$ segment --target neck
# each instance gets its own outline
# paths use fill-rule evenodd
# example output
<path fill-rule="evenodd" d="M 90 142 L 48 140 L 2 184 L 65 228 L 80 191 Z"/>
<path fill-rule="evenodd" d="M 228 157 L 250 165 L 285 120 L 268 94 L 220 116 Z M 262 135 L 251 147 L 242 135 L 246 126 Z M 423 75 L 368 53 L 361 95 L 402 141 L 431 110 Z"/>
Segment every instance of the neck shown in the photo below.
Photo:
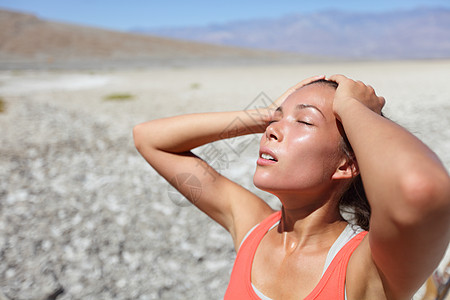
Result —
<path fill-rule="evenodd" d="M 284 197 L 279 197 L 283 204 L 281 221 L 277 232 L 282 233 L 283 243 L 286 247 L 291 249 L 301 247 L 305 245 L 322 244 L 324 246 L 335 240 L 345 227 L 347 223 L 340 215 L 338 204 L 338 200 L 333 197 L 326 200 L 297 199 L 290 201 Z M 296 206 L 291 204 L 296 202 Z"/>

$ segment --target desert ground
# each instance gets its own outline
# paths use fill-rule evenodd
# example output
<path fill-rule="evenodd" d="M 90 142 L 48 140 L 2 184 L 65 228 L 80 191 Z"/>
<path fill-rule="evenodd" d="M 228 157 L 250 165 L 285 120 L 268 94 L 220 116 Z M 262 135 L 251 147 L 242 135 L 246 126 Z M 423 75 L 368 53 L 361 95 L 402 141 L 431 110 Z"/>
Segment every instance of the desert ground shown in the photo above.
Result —
<path fill-rule="evenodd" d="M 341 73 L 372 85 L 378 94 L 386 97 L 385 115 L 411 131 L 436 152 L 446 167 L 450 171 L 450 61 L 402 61 L 311 64 L 196 67 L 161 67 L 112 70 L 0 71 L 0 98 L 4 104 L 0 117 L 0 248 L 0 299 L 143 299 L 221 299 L 224 295 L 235 255 L 231 240 L 226 231 L 173 192 L 168 185 L 136 152 L 132 138 L 132 127 L 144 121 L 178 114 L 210 111 L 241 110 L 267 104 L 297 82 L 312 75 Z M 216 142 L 213 147 L 196 149 L 196 153 L 203 155 L 223 173 L 264 198 L 275 207 L 279 206 L 275 198 L 254 188 L 252 182 L 258 147 L 258 136 L 248 136 L 233 140 Z M 420 290 L 415 299 L 422 298 Z"/>

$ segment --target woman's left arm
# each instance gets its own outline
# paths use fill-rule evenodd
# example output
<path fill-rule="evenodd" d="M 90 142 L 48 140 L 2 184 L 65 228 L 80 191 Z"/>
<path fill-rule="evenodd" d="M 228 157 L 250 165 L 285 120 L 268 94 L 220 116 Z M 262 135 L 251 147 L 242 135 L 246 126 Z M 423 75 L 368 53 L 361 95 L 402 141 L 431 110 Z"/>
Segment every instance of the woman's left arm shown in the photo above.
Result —
<path fill-rule="evenodd" d="M 386 292 L 389 298 L 398 299 L 410 298 L 437 266 L 444 254 L 449 242 L 450 234 L 450 178 L 445 168 L 434 153 L 416 137 L 400 126 L 380 115 L 384 102 L 384 97 L 378 97 L 370 86 L 349 79 L 342 75 L 334 75 L 329 79 L 339 83 L 333 105 L 336 117 L 340 120 L 355 153 L 366 194 L 372 209 L 369 236 L 370 255 L 379 272 Z"/>

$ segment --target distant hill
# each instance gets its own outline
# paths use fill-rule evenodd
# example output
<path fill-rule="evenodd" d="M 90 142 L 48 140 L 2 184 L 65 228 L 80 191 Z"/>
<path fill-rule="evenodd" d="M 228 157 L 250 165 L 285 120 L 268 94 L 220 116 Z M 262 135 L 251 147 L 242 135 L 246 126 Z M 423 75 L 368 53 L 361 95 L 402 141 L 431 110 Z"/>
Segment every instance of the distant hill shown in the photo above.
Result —
<path fill-rule="evenodd" d="M 119 32 L 54 22 L 43 20 L 31 15 L 8 11 L 0 10 L 0 69 L 31 68 L 95 68 L 126 67 L 170 66 L 196 65 L 265 63 L 293 60 L 299 62 L 319 60 L 311 56 L 289 55 L 265 51 L 248 50 L 235 47 L 227 47 L 194 42 L 179 41 L 167 38 L 155 37 L 133 33 Z"/>
<path fill-rule="evenodd" d="M 134 32 L 147 33 L 180 39 L 205 42 L 210 43 L 279 51 L 287 51 L 306 54 L 362 59 L 408 59 L 431 58 L 450 58 L 450 10 L 439 8 L 418 8 L 410 11 L 397 11 L 385 13 L 351 13 L 339 11 L 329 11 L 307 14 L 294 14 L 275 19 L 263 19 L 217 24 L 203 27 L 147 29 L 143 28 L 133 30 Z"/>

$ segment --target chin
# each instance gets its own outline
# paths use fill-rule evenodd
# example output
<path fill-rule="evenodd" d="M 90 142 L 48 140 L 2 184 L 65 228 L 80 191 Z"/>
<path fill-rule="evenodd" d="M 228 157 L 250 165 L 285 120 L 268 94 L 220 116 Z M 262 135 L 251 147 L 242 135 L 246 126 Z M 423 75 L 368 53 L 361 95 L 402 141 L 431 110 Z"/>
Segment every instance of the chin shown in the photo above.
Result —
<path fill-rule="evenodd" d="M 274 181 L 269 178 L 261 176 L 259 176 L 256 172 L 255 175 L 253 177 L 253 184 L 259 189 L 266 192 L 272 193 L 276 187 L 274 185 Z"/>

